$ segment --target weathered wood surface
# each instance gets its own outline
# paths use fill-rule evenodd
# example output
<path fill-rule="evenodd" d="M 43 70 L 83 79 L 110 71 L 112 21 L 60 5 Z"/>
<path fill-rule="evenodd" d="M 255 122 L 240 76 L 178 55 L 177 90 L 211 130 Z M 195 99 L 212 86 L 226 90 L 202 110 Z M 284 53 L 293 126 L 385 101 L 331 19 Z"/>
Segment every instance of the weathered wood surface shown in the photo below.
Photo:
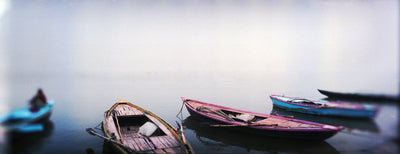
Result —
<path fill-rule="evenodd" d="M 146 151 L 155 150 L 154 144 L 149 141 L 149 139 L 145 138 L 137 138 L 139 137 L 131 138 L 129 137 L 125 139 L 125 145 L 126 145 L 135 150 L 136 151 Z"/>
<path fill-rule="evenodd" d="M 117 135 L 118 133 L 119 134 L 114 122 L 114 121 L 112 116 L 108 116 L 110 117 L 105 117 L 105 119 L 103 121 L 104 125 L 105 123 L 105 128 L 106 128 L 108 133 L 111 134 L 113 133 L 116 134 L 116 138 L 117 141 L 121 141 L 119 140 L 121 139 L 119 135 Z"/>
<path fill-rule="evenodd" d="M 179 148 L 167 148 L 163 150 L 167 151 L 166 152 L 170 154 L 181 153 L 181 152 Z"/>
<path fill-rule="evenodd" d="M 158 136 L 156 137 L 150 137 L 150 139 L 154 144 L 157 148 L 161 149 L 163 148 L 176 147 L 180 145 L 178 141 L 174 138 L 169 137 L 171 136 Z"/>
<path fill-rule="evenodd" d="M 124 144 L 132 149 L 137 152 L 152 153 L 183 153 L 180 143 L 165 125 L 156 118 L 147 114 L 146 114 L 139 110 L 133 107 L 126 104 L 120 104 L 114 108 L 114 114 L 104 119 L 107 131 L 111 133 L 115 133 L 118 141 L 122 139 Z M 147 137 L 140 134 L 138 132 L 140 126 L 122 126 L 119 130 L 122 135 L 118 135 L 118 129 L 115 124 L 113 117 L 114 115 L 117 116 L 144 115 L 148 118 L 163 131 L 166 135 L 159 136 L 155 136 Z"/>
<path fill-rule="evenodd" d="M 138 152 L 149 152 L 151 151 L 157 153 L 181 153 L 182 151 L 180 145 L 180 144 L 176 139 L 166 135 L 162 136 L 148 137 L 150 138 L 136 135 L 132 135 L 132 136 L 126 134 L 122 134 L 125 135 L 124 140 L 124 144 L 134 150 Z"/>
<path fill-rule="evenodd" d="M 126 104 L 121 104 L 119 105 L 113 110 L 116 111 L 116 115 L 118 116 L 131 115 L 141 115 L 145 114 L 141 111 Z"/>

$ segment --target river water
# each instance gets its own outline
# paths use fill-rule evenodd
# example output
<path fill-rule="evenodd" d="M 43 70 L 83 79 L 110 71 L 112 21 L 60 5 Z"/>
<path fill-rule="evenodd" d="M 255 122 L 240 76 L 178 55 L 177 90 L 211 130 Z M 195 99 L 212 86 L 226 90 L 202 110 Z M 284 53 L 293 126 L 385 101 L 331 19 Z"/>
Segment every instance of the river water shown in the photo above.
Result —
<path fill-rule="evenodd" d="M 200 122 L 190 117 L 185 108 L 182 113 L 182 120 L 176 117 L 182 105 L 181 96 L 202 101 L 244 110 L 268 114 L 275 111 L 268 95 L 277 94 L 314 99 L 325 99 L 316 89 L 322 89 L 346 92 L 360 92 L 386 94 L 399 94 L 399 2 L 394 0 L 380 1 L 169 1 L 14 1 L 2 0 L 0 4 L 0 115 L 10 110 L 25 107 L 38 88 L 42 88 L 48 98 L 55 100 L 54 111 L 44 132 L 28 135 L 22 140 L 11 143 L 6 141 L 3 134 L 0 138 L 0 145 L 14 153 L 85 153 L 88 148 L 97 153 L 110 153 L 102 140 L 86 133 L 84 128 L 95 127 L 101 122 L 103 113 L 117 101 L 122 98 L 156 114 L 175 126 L 175 121 L 183 123 L 186 137 L 196 153 L 385 153 L 399 153 L 396 141 L 398 130 L 399 108 L 391 103 L 371 102 L 382 107 L 376 118 L 369 120 L 354 120 L 313 116 L 279 112 L 300 119 L 345 126 L 345 130 L 322 142 L 311 142 L 275 139 L 250 135 L 222 129 L 212 129 L 200 127 Z"/>

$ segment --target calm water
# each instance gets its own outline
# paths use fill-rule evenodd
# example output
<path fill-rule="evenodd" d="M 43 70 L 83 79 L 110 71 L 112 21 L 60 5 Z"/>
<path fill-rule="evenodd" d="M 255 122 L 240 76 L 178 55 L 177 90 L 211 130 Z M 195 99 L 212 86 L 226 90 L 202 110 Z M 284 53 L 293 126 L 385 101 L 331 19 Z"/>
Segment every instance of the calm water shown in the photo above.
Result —
<path fill-rule="evenodd" d="M 15 143 L 6 142 L 2 134 L 0 138 L 0 145 L 17 153 L 85 153 L 90 147 L 97 153 L 107 152 L 102 140 L 86 133 L 84 128 L 97 126 L 102 119 L 103 112 L 121 98 L 134 103 L 158 115 L 175 126 L 175 120 L 183 123 L 186 136 L 197 153 L 327 153 L 399 153 L 395 141 L 399 117 L 398 108 L 394 105 L 381 105 L 381 111 L 375 119 L 363 121 L 300 115 L 278 111 L 283 114 L 293 115 L 297 118 L 335 125 L 343 125 L 347 129 L 322 142 L 310 142 L 275 139 L 244 134 L 225 130 L 201 128 L 200 122 L 190 117 L 185 108 L 182 121 L 176 117 L 182 104 L 181 96 L 230 107 L 268 114 L 275 111 L 268 96 L 272 94 L 282 94 L 313 99 L 325 98 L 316 89 L 323 89 L 347 92 L 361 92 L 391 94 L 399 94 L 399 46 L 398 41 L 399 5 L 398 1 L 236 1 L 229 2 L 213 1 L 164 2 L 156 1 L 114 1 L 100 2 L 92 1 L 56 2 L 52 1 L 26 2 L 2 0 L 0 4 L 0 115 L 10 110 L 24 107 L 40 86 L 49 98 L 56 102 L 50 122 L 46 124 L 46 131 L 30 135 Z"/>

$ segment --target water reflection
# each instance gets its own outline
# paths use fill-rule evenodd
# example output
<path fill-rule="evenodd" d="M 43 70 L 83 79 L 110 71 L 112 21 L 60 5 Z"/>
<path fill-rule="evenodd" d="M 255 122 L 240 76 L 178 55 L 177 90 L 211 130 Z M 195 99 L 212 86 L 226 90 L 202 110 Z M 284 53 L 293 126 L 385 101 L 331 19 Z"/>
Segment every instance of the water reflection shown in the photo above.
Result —
<path fill-rule="evenodd" d="M 10 153 L 30 153 L 39 147 L 42 147 L 45 143 L 46 139 L 52 135 L 54 128 L 54 123 L 50 120 L 44 123 L 43 122 L 44 129 L 43 131 L 31 133 L 19 134 L 9 134 L 8 138 L 11 146 L 6 150 Z"/>
<path fill-rule="evenodd" d="M 279 152 L 304 153 L 339 153 L 335 148 L 326 142 L 316 141 L 304 141 L 284 139 L 267 137 L 248 134 L 226 129 L 212 128 L 205 128 L 200 126 L 201 122 L 195 119 L 191 115 L 183 121 L 183 126 L 195 132 L 196 137 L 200 143 L 209 147 L 214 147 L 213 149 L 221 150 L 226 147 L 236 146 L 240 147 L 245 148 L 247 152 L 261 151 L 264 152 L 270 152 L 274 153 Z"/>
<path fill-rule="evenodd" d="M 374 119 L 364 119 L 344 118 L 340 117 L 324 116 L 318 116 L 301 113 L 288 111 L 275 107 L 274 107 L 272 111 L 272 113 L 276 113 L 283 116 L 294 116 L 295 119 L 297 119 L 309 121 L 326 124 L 337 126 L 344 126 L 348 132 L 349 131 L 356 130 L 363 131 L 371 133 L 379 134 L 380 132 L 379 128 L 376 123 Z"/>
<path fill-rule="evenodd" d="M 103 149 L 102 153 L 105 154 L 112 154 L 114 152 L 110 142 L 109 142 L 105 140 L 104 139 L 103 145 Z"/>

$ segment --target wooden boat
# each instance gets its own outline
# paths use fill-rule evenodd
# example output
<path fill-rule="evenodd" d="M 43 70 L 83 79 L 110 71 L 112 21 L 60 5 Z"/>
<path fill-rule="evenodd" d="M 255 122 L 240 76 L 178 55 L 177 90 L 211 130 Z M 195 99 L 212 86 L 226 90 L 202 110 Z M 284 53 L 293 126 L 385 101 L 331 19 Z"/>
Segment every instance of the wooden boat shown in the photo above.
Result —
<path fill-rule="evenodd" d="M 324 95 L 334 99 L 341 99 L 358 100 L 377 101 L 390 101 L 399 102 L 400 100 L 400 96 L 383 95 L 375 94 L 357 93 L 346 93 L 336 92 L 324 90 L 318 89 L 319 92 Z"/>
<path fill-rule="evenodd" d="M 123 153 L 193 153 L 190 144 L 186 140 L 182 132 L 177 130 L 171 125 L 162 119 L 150 112 L 121 99 L 108 110 L 105 112 L 102 124 L 102 128 L 106 136 L 113 139 L 112 145 L 119 151 Z"/>
<path fill-rule="evenodd" d="M 235 109 L 202 102 L 182 97 L 181 98 L 187 109 L 192 116 L 201 120 L 205 120 L 214 123 L 219 123 L 216 125 L 210 125 L 210 127 L 222 127 L 231 128 L 240 131 L 259 135 L 263 135 L 272 137 L 276 137 L 298 139 L 323 140 L 328 138 L 334 135 L 339 131 L 343 129 L 342 125 L 338 127 L 335 126 L 322 124 L 311 122 L 271 115 L 257 113 Z"/>
<path fill-rule="evenodd" d="M 339 116 L 343 117 L 360 118 L 374 118 L 379 109 L 379 107 L 373 105 L 365 104 L 356 104 L 340 102 L 335 102 L 313 101 L 301 98 L 290 97 L 278 95 L 271 95 L 270 97 L 274 105 L 274 106 L 290 111 L 318 115 Z"/>
<path fill-rule="evenodd" d="M 49 118 L 51 114 L 53 106 L 54 106 L 54 101 L 49 101 L 45 106 L 40 108 L 38 111 L 34 112 L 30 111 L 28 107 L 15 110 L 12 111 L 6 115 L 1 118 L 0 119 L 1 126 L 4 127 L 7 133 L 28 133 L 33 132 L 42 131 L 44 128 L 42 123 L 48 121 Z"/>

